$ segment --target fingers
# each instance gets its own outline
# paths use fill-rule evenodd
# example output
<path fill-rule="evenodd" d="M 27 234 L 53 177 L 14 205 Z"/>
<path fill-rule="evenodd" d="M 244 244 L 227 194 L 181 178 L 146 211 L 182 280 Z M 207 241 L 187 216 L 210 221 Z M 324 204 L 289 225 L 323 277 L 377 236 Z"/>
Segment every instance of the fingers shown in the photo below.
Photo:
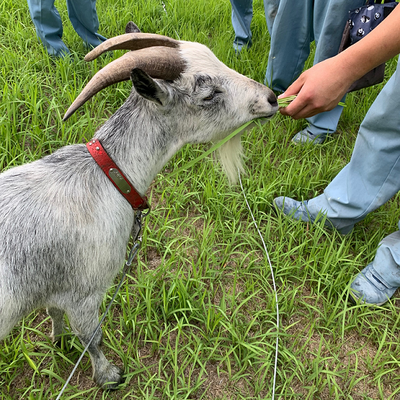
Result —
<path fill-rule="evenodd" d="M 303 111 L 307 108 L 307 105 L 300 100 L 297 96 L 296 99 L 291 102 L 287 107 L 282 108 L 279 110 L 281 114 L 286 116 L 290 116 L 294 119 L 298 119 L 303 117 L 301 117 Z"/>
<path fill-rule="evenodd" d="M 291 85 L 290 85 L 286 91 L 277 98 L 283 98 L 295 95 L 297 96 L 289 105 L 280 109 L 281 114 L 284 115 L 290 116 L 295 119 L 303 118 L 300 116 L 302 112 L 307 105 L 304 101 L 302 101 L 301 91 L 303 87 L 304 83 L 303 76 L 301 76 Z"/>
<path fill-rule="evenodd" d="M 287 88 L 285 92 L 278 96 L 278 98 L 283 98 L 288 97 L 293 95 L 297 95 L 300 91 L 304 84 L 302 77 L 301 75 L 300 77 Z"/>
<path fill-rule="evenodd" d="M 303 99 L 300 92 L 299 94 L 293 102 L 285 108 L 281 108 L 280 111 L 282 115 L 289 116 L 296 120 L 299 119 L 308 118 L 313 116 L 321 112 L 326 111 L 325 109 L 320 107 L 316 107 L 313 103 Z"/>
<path fill-rule="evenodd" d="M 302 119 L 311 117 L 322 112 L 328 111 L 334 107 L 317 106 L 311 101 L 303 100 L 300 93 L 295 100 L 288 106 L 284 108 L 280 109 L 281 114 L 283 115 L 292 117 L 294 119 Z"/>
<path fill-rule="evenodd" d="M 293 111 L 292 109 L 287 107 L 281 110 L 280 111 L 282 115 L 290 116 L 292 118 L 296 120 L 299 119 L 309 118 L 324 111 L 318 111 L 313 107 L 308 106 L 304 104 L 301 108 L 297 108 Z"/>
<path fill-rule="evenodd" d="M 303 72 L 300 76 L 280 97 L 285 97 L 296 94 L 298 96 L 287 107 L 279 109 L 282 115 L 289 116 L 295 119 L 308 118 L 320 113 L 328 111 L 334 108 L 342 98 L 348 87 L 346 78 L 347 74 L 337 74 L 344 69 L 338 68 L 335 58 L 331 58 L 315 65 L 307 71 Z"/>
<path fill-rule="evenodd" d="M 312 104 L 311 99 L 307 99 L 307 96 L 302 93 L 302 87 L 297 92 L 296 88 L 292 88 L 293 84 L 284 94 L 278 97 L 286 97 L 297 93 L 297 97 L 287 106 L 279 110 L 282 115 L 290 116 L 294 119 L 297 119 L 309 117 L 318 113 L 311 105 Z"/>
<path fill-rule="evenodd" d="M 282 96 L 283 97 L 297 93 L 296 98 L 286 107 L 280 109 L 281 115 L 289 116 L 295 119 L 299 119 L 308 118 L 320 113 L 328 111 L 335 108 L 345 93 L 340 92 L 332 94 L 333 90 L 329 87 L 323 87 L 323 81 L 317 84 L 312 80 L 304 81 L 304 84 L 299 85 L 297 80 Z"/>

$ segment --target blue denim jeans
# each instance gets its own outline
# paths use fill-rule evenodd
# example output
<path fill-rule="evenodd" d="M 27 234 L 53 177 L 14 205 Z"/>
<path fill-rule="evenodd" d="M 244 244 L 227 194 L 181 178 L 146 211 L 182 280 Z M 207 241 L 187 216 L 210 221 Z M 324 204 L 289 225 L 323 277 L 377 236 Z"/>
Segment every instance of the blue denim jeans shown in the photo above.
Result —
<path fill-rule="evenodd" d="M 37 34 L 50 55 L 61 56 L 69 53 L 69 50 L 62 40 L 63 28 L 60 16 L 54 5 L 55 0 L 28 0 L 28 4 L 32 20 L 35 26 Z M 99 22 L 96 9 L 96 0 L 67 0 L 68 15 L 74 29 L 84 42 L 91 46 L 95 47 L 107 39 L 96 32 L 99 27 Z"/>
<path fill-rule="evenodd" d="M 381 91 L 367 113 L 360 127 L 350 162 L 345 166 L 326 188 L 321 195 L 308 201 L 308 210 L 313 215 L 317 215 L 320 210 L 326 213 L 328 219 L 339 229 L 351 228 L 356 223 L 362 220 L 370 213 L 391 199 L 400 189 L 400 90 L 400 67 L 398 63 L 396 71 Z"/>
<path fill-rule="evenodd" d="M 230 0 L 232 7 L 232 23 L 235 33 L 235 37 L 234 44 L 239 51 L 244 46 L 250 47 L 252 43 L 252 35 L 250 27 L 253 15 L 253 0 Z M 264 0 L 264 7 L 268 29 L 271 32 L 273 24 L 278 8 L 280 0 Z"/>
<path fill-rule="evenodd" d="M 271 43 L 265 79 L 265 83 L 274 90 L 278 92 L 284 92 L 290 85 L 303 71 L 305 62 L 310 54 L 310 45 L 315 39 L 316 47 L 314 64 L 331 57 L 337 54 L 349 10 L 362 6 L 366 0 L 304 0 L 300 1 L 286 0 L 264 0 L 264 6 L 267 24 L 271 39 Z M 251 46 L 252 38 L 250 26 L 253 14 L 253 0 L 231 0 L 232 8 L 232 22 L 235 33 L 235 48 L 239 50 L 244 46 Z M 325 134 L 335 132 L 343 109 L 340 105 L 330 111 L 322 113 L 308 119 L 309 125 L 307 129 L 314 135 Z"/>
<path fill-rule="evenodd" d="M 311 42 L 315 40 L 316 47 L 314 60 L 314 64 L 320 62 L 337 54 L 348 14 L 349 10 L 362 6 L 366 0 L 304 0 L 300 1 L 280 0 L 278 11 L 271 31 L 271 44 L 265 80 L 269 87 L 278 92 L 283 92 L 303 71 L 305 62 L 309 56 Z M 343 109 L 340 105 L 330 111 L 322 113 L 307 119 L 309 125 L 307 129 L 314 135 L 318 135 L 336 131 L 339 119 Z"/>

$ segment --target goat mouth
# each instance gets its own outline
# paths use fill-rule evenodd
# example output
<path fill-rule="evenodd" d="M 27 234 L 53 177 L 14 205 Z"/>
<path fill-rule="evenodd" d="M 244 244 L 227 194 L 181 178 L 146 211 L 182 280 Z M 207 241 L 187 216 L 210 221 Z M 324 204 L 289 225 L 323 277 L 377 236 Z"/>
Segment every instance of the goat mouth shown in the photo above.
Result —
<path fill-rule="evenodd" d="M 278 107 L 277 109 L 270 112 L 266 114 L 261 115 L 254 118 L 253 121 L 258 121 L 271 119 L 277 112 L 278 111 Z"/>
<path fill-rule="evenodd" d="M 278 105 L 275 106 L 273 106 L 270 108 L 272 109 L 267 112 L 255 112 L 255 117 L 253 118 L 253 122 L 254 121 L 261 119 L 269 119 L 271 118 L 277 113 L 279 109 Z"/>

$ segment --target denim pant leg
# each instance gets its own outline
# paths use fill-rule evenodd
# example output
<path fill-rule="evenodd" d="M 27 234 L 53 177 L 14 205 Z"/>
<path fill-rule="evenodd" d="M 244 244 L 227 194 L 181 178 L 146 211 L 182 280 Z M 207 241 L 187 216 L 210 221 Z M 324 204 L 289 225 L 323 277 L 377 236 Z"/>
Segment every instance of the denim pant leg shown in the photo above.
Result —
<path fill-rule="evenodd" d="M 271 34 L 271 45 L 265 81 L 274 91 L 283 92 L 301 73 L 310 52 L 310 44 L 315 38 L 316 46 L 314 64 L 324 60 L 337 54 L 345 24 L 348 17 L 348 11 L 364 4 L 365 0 L 307 0 L 294 2 L 289 0 L 281 0 L 273 26 Z M 308 119 L 309 125 L 308 130 L 315 135 L 335 131 L 343 108 L 338 106 L 331 111 L 319 114 Z"/>
<path fill-rule="evenodd" d="M 96 9 L 96 0 L 67 0 L 67 5 L 69 18 L 77 34 L 82 38 L 84 42 L 94 47 L 95 47 L 102 43 L 106 38 L 97 33 L 99 26 L 99 22 Z"/>
<path fill-rule="evenodd" d="M 310 44 L 313 40 L 313 30 L 312 28 L 314 0 L 304 0 L 300 1 L 284 0 L 280 0 L 278 9 L 270 32 L 271 42 L 267 68 L 265 78 L 265 83 L 275 91 L 282 92 L 298 77 L 304 68 L 304 64 L 310 53 Z"/>
<path fill-rule="evenodd" d="M 68 49 L 61 39 L 63 32 L 62 22 L 59 14 L 54 5 L 54 0 L 28 0 L 28 5 L 32 20 L 35 26 L 37 34 L 50 55 L 59 56 L 69 53 Z"/>
<path fill-rule="evenodd" d="M 361 221 L 369 213 L 381 206 L 395 195 L 400 189 L 400 90 L 400 67 L 398 63 L 396 71 L 374 101 L 361 125 L 350 162 L 345 166 L 326 188 L 323 194 L 309 201 L 307 206 L 311 215 L 315 217 L 320 211 L 324 212 L 333 225 L 343 233 L 350 231 L 356 222 Z"/>
<path fill-rule="evenodd" d="M 275 20 L 278 11 L 280 0 L 264 0 L 264 8 L 266 20 L 268 31 L 271 35 L 273 27 L 273 24 Z"/>
<path fill-rule="evenodd" d="M 318 63 L 337 54 L 346 22 L 348 18 L 348 12 L 365 4 L 365 0 L 316 0 L 314 7 L 314 25 L 313 27 L 316 45 L 314 64 Z M 343 109 L 343 106 L 336 106 L 333 110 L 319 114 L 307 119 L 309 126 L 307 129 L 314 135 L 319 135 L 335 132 Z M 345 97 L 341 100 L 345 102 Z"/>
<path fill-rule="evenodd" d="M 400 231 L 396 231 L 383 239 L 380 243 L 373 261 L 372 265 L 376 272 L 392 287 L 400 287 Z M 399 223 L 399 230 L 400 228 L 400 221 Z"/>
<path fill-rule="evenodd" d="M 251 40 L 252 36 L 250 27 L 253 15 L 253 0 L 230 0 L 232 7 L 232 23 L 235 33 L 234 45 L 239 51 L 244 46 L 251 47 Z"/>

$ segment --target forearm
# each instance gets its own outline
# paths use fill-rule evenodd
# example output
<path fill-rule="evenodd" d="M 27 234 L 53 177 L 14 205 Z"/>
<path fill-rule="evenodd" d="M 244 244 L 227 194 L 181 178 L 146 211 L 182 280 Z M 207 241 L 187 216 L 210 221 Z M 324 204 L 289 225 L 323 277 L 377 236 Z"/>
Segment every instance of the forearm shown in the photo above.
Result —
<path fill-rule="evenodd" d="M 400 6 L 397 6 L 387 18 L 364 38 L 341 53 L 317 64 L 302 74 L 280 97 L 284 97 L 292 95 L 298 96 L 288 107 L 281 109 L 281 113 L 297 119 L 310 117 L 319 113 L 330 110 L 335 107 L 347 91 L 351 84 L 372 69 L 400 53 Z"/>
<path fill-rule="evenodd" d="M 400 6 L 397 6 L 386 19 L 365 37 L 336 56 L 338 63 L 346 70 L 352 83 L 360 78 L 365 74 L 377 66 L 390 59 L 400 53 Z"/>

